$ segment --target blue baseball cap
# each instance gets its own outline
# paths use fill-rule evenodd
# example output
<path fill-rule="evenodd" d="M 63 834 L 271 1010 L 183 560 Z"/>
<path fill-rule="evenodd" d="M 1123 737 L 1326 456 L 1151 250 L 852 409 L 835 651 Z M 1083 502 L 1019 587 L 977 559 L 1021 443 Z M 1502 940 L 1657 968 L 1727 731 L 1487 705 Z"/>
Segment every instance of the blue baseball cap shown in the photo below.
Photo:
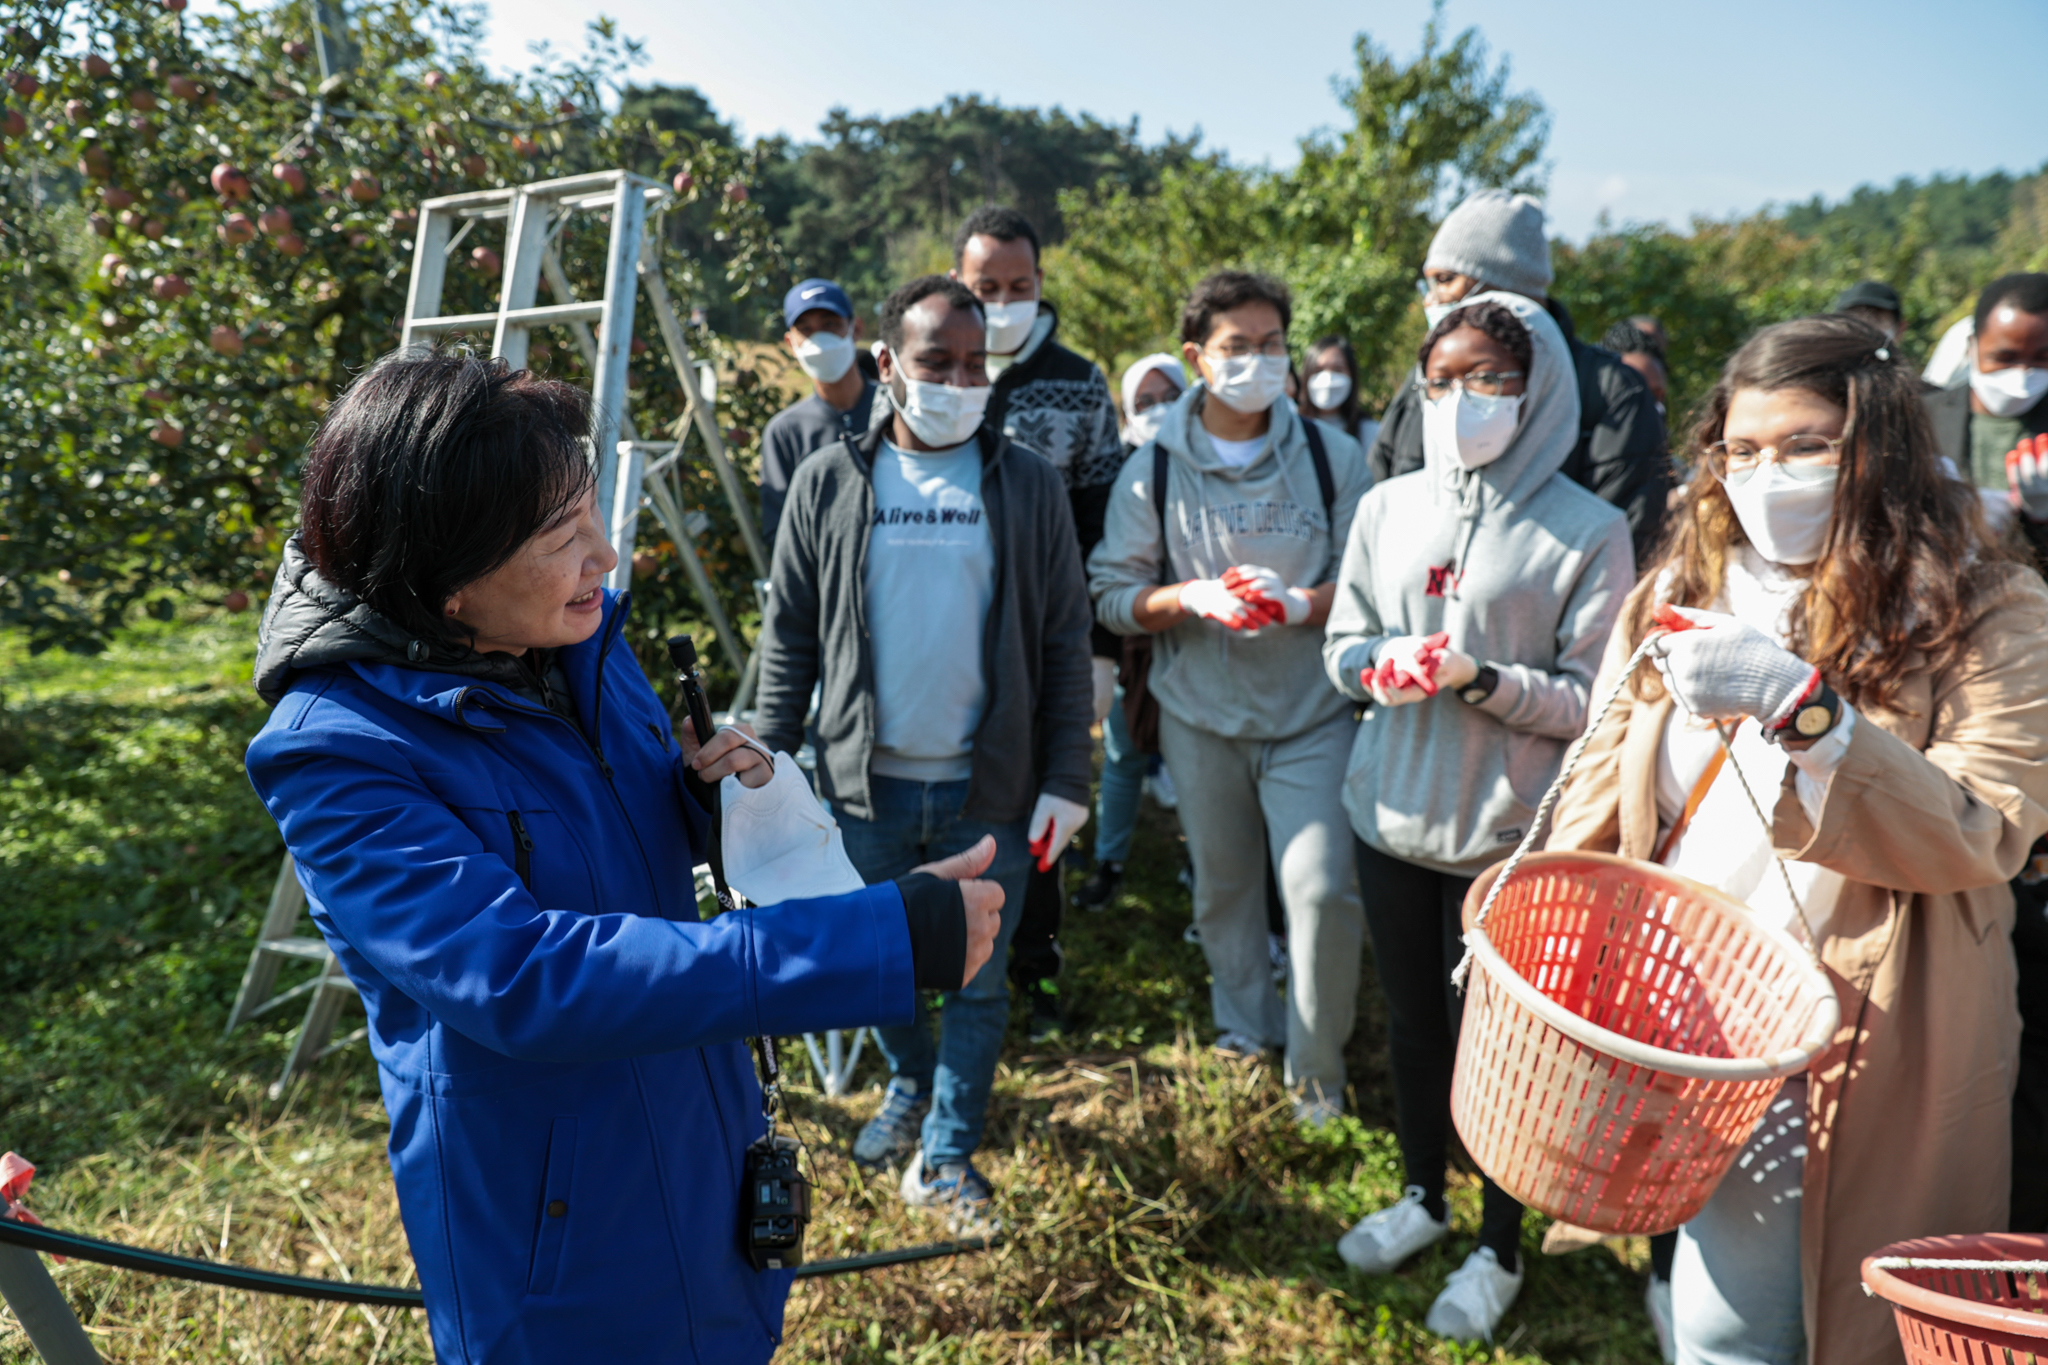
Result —
<path fill-rule="evenodd" d="M 787 292 L 784 299 L 785 326 L 791 328 L 804 312 L 814 309 L 824 309 L 851 320 L 854 314 L 850 298 L 838 284 L 822 278 L 812 278 L 800 282 Z"/>

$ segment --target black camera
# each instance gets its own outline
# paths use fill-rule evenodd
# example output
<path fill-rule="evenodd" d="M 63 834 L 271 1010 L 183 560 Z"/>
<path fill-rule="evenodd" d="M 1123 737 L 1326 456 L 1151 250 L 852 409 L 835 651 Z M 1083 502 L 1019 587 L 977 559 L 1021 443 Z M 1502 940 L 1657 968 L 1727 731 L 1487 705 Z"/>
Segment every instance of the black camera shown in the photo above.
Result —
<path fill-rule="evenodd" d="M 798 1168 L 798 1142 L 790 1136 L 776 1136 L 772 1132 L 750 1145 L 745 1153 L 745 1182 L 741 1204 L 741 1248 L 756 1270 L 793 1269 L 803 1264 L 802 1242 L 810 1213 L 810 1185 Z"/>

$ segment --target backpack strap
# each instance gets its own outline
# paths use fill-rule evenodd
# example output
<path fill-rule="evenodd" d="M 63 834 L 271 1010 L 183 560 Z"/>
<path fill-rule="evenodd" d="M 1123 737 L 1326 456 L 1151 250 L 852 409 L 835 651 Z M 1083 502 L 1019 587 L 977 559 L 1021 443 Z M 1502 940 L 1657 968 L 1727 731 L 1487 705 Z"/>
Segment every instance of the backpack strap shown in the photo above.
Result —
<path fill-rule="evenodd" d="M 1168 546 L 1166 527 L 1167 483 L 1169 475 L 1169 454 L 1165 447 L 1155 440 L 1150 447 L 1152 454 L 1152 500 L 1161 531 L 1160 586 L 1171 584 L 1170 552 Z"/>
<path fill-rule="evenodd" d="M 1334 479 L 1325 444 L 1315 419 L 1301 418 L 1315 472 L 1327 523 L 1332 522 L 1335 497 Z"/>

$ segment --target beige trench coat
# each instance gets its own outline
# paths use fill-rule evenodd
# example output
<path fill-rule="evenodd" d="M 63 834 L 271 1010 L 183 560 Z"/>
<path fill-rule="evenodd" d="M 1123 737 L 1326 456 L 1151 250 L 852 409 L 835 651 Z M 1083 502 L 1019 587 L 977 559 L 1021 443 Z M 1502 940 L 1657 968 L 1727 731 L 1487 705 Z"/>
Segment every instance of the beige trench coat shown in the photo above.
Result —
<path fill-rule="evenodd" d="M 1773 813 L 1777 854 L 1825 866 L 1848 879 L 1820 945 L 1823 961 L 1839 994 L 1843 1027 L 1812 1073 L 1800 1247 L 1811 1365 L 1859 1365 L 1903 1359 L 1890 1309 L 1860 1290 L 1859 1262 L 1878 1247 L 1901 1238 L 2005 1229 L 2010 1175 L 2010 1112 L 2020 1029 L 2010 937 L 2015 909 L 2008 885 L 2048 821 L 2048 591 L 2034 573 L 2015 569 L 2004 591 L 1991 593 L 1962 655 L 1949 668 L 1911 670 L 1895 709 L 1860 713 L 1845 758 L 1830 786 L 1817 828 L 1808 822 L 1788 772 Z M 1655 788 L 1660 741 L 1674 702 L 1640 703 L 1626 689 L 1600 727 L 1559 805 L 1547 848 L 1605 851 L 1648 860 L 1658 833 Z M 1602 697 L 1631 652 L 1618 624 L 1592 695 Z"/>

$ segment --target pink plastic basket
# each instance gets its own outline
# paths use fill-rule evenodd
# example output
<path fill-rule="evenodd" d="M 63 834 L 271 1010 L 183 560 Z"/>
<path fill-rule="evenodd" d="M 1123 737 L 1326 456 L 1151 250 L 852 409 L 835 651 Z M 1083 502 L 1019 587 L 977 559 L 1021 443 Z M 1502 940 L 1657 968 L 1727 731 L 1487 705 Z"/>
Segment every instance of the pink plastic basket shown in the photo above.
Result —
<path fill-rule="evenodd" d="M 1918 1239 L 1888 1245 L 1861 1264 L 1865 1289 L 1891 1303 L 1908 1365 L 2048 1365 L 2048 1235 L 1986 1234 Z"/>

